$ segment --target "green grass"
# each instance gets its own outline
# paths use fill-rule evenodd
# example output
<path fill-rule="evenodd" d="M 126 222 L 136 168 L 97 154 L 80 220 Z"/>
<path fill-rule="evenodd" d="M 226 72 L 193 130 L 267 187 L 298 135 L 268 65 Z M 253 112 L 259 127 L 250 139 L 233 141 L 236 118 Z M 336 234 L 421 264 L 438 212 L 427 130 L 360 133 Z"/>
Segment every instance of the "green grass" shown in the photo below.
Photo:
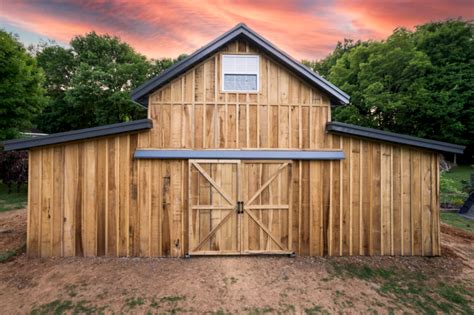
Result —
<path fill-rule="evenodd" d="M 442 222 L 452 226 L 469 232 L 474 233 L 474 221 L 462 217 L 456 213 L 448 212 L 441 212 L 440 214 L 441 220 Z"/>
<path fill-rule="evenodd" d="M 454 180 L 456 184 L 455 185 L 460 191 L 463 187 L 462 181 L 469 181 L 470 179 L 470 174 L 474 172 L 474 165 L 460 165 L 453 168 L 448 172 L 444 172 L 443 175 L 450 179 Z"/>
<path fill-rule="evenodd" d="M 462 165 L 453 168 L 448 172 L 441 173 L 440 180 L 440 200 L 442 204 L 451 204 L 456 207 L 460 207 L 468 196 L 468 193 L 465 189 L 470 180 L 470 174 L 474 172 L 474 165 Z"/>
<path fill-rule="evenodd" d="M 108 307 L 106 306 L 102 307 L 98 307 L 86 301 L 75 302 L 68 300 L 55 300 L 45 304 L 43 304 L 31 310 L 31 315 L 50 314 L 65 314 L 63 313 L 72 314 L 105 314 L 104 310 Z"/>
<path fill-rule="evenodd" d="M 138 306 L 145 304 L 145 302 L 143 298 L 141 297 L 136 297 L 131 298 L 128 298 L 126 301 L 126 305 L 128 308 L 129 309 L 133 309 Z"/>
<path fill-rule="evenodd" d="M 390 268 L 375 268 L 365 265 L 341 263 L 334 263 L 329 270 L 334 275 L 341 278 L 345 278 L 349 277 L 356 278 L 379 285 L 377 291 L 379 295 L 390 299 L 393 307 L 397 307 L 392 312 L 400 311 L 405 308 L 411 309 L 418 313 L 430 314 L 443 313 L 472 314 L 474 310 L 470 307 L 469 300 L 473 295 L 472 290 L 472 286 L 461 282 L 453 283 L 447 283 L 443 281 L 434 282 L 432 276 L 428 276 L 419 271 L 413 271 L 394 267 Z"/>
<path fill-rule="evenodd" d="M 5 251 L 7 252 L 0 253 L 0 263 L 4 263 L 11 260 L 11 259 L 17 255 L 17 252 L 13 250 L 9 250 L 11 251 Z"/>
<path fill-rule="evenodd" d="M 27 203 L 27 185 L 22 186 L 19 193 L 16 192 L 16 187 L 13 187 L 13 192 L 9 194 L 8 191 L 7 186 L 0 181 L 0 212 L 18 209 L 26 207 Z"/>
<path fill-rule="evenodd" d="M 5 252 L 0 253 L 0 263 L 4 263 L 14 259 L 14 258 L 22 253 L 26 252 L 26 244 L 15 250 L 9 250 Z"/>

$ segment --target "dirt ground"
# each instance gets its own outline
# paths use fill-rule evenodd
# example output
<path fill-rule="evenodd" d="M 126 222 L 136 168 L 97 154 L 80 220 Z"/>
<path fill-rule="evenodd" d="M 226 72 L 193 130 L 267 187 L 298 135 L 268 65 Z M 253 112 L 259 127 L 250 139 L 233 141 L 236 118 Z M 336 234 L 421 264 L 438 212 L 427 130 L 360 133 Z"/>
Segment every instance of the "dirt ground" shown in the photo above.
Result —
<path fill-rule="evenodd" d="M 332 313 L 340 311 L 347 313 L 430 312 L 424 303 L 433 303 L 435 311 L 453 311 L 457 313 L 470 313 L 474 304 L 474 235 L 442 225 L 442 257 L 431 258 L 413 257 L 351 257 L 329 258 L 245 257 L 210 257 L 186 259 L 100 258 L 71 258 L 27 259 L 23 253 L 5 263 L 0 264 L 0 296 L 1 314 L 31 313 L 42 314 L 57 313 L 135 313 L 245 313 L 256 314 L 269 313 Z M 22 247 L 25 241 L 26 217 L 25 209 L 0 213 L 0 253 Z M 415 289 L 402 287 L 401 282 L 412 284 Z M 451 294 L 454 289 L 459 290 L 461 298 Z M 437 302 L 442 296 L 446 299 L 446 303 Z M 439 290 L 431 287 L 441 286 Z"/>

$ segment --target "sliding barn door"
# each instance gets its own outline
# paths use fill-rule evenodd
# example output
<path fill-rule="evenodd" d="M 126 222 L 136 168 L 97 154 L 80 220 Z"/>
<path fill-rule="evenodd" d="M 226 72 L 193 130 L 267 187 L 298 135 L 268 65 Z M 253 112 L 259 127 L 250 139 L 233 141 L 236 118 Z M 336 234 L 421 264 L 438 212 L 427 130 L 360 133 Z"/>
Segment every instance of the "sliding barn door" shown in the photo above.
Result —
<path fill-rule="evenodd" d="M 291 253 L 291 213 L 290 209 L 291 201 L 291 161 L 242 161 L 242 178 L 240 183 L 243 205 L 241 236 L 241 245 L 242 253 L 266 253 L 270 254 L 287 253 Z"/>
<path fill-rule="evenodd" d="M 238 230 L 239 218 L 236 209 L 238 198 L 238 183 L 239 161 L 215 160 L 189 160 L 189 254 L 236 254 L 240 253 L 240 243 Z"/>

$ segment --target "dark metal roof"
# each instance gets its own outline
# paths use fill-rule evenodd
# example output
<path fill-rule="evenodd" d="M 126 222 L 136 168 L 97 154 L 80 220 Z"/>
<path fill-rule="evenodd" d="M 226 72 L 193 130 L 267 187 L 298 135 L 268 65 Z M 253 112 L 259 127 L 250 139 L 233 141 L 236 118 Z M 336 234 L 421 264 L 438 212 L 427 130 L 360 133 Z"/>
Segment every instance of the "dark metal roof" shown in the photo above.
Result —
<path fill-rule="evenodd" d="M 244 24 L 241 23 L 203 47 L 196 51 L 187 58 L 175 64 L 154 78 L 146 82 L 132 92 L 132 99 L 147 107 L 147 96 L 151 93 L 170 81 L 190 68 L 216 52 L 220 48 L 230 42 L 238 38 L 243 38 L 254 44 L 261 49 L 267 54 L 281 62 L 299 75 L 308 82 L 317 86 L 330 95 L 331 101 L 335 104 L 347 104 L 350 98 L 347 94 L 328 81 L 277 48 L 271 43 Z"/>
<path fill-rule="evenodd" d="M 418 147 L 431 150 L 461 154 L 464 152 L 465 146 L 458 145 L 439 141 L 432 140 L 411 136 L 364 127 L 338 122 L 328 122 L 326 126 L 327 131 L 340 134 L 345 134 L 373 139 L 390 142 L 412 146 Z"/>
<path fill-rule="evenodd" d="M 261 159 L 282 160 L 340 160 L 345 158 L 343 151 L 335 151 L 295 150 L 181 150 L 139 149 L 135 151 L 134 157 L 138 159 L 240 159 L 253 159 L 257 160 Z"/>
<path fill-rule="evenodd" d="M 148 119 L 142 119 L 144 120 L 139 120 L 96 127 L 58 133 L 33 138 L 4 141 L 4 150 L 6 151 L 26 149 L 36 147 L 62 143 L 65 142 L 85 139 L 122 133 L 143 130 L 152 128 L 152 120 Z"/>

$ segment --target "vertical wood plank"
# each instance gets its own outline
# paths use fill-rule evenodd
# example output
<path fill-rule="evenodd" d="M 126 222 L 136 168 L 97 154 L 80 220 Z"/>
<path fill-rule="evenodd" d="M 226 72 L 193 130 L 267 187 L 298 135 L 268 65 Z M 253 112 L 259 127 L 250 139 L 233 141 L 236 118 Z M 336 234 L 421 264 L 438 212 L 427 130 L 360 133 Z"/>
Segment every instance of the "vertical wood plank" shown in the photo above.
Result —
<path fill-rule="evenodd" d="M 83 220 L 82 232 L 84 256 L 92 257 L 97 255 L 97 206 L 96 201 L 97 191 L 96 186 L 97 176 L 97 170 L 96 166 L 97 162 L 97 145 L 96 141 L 90 141 L 85 143 L 84 148 L 84 175 L 83 204 Z"/>
<path fill-rule="evenodd" d="M 40 240 L 41 216 L 41 202 L 42 194 L 41 189 L 42 179 L 42 149 L 34 149 L 29 151 L 28 161 L 29 163 L 28 199 L 28 219 L 27 223 L 28 227 L 27 234 L 27 253 L 28 257 L 36 257 L 40 256 L 41 248 Z"/>

